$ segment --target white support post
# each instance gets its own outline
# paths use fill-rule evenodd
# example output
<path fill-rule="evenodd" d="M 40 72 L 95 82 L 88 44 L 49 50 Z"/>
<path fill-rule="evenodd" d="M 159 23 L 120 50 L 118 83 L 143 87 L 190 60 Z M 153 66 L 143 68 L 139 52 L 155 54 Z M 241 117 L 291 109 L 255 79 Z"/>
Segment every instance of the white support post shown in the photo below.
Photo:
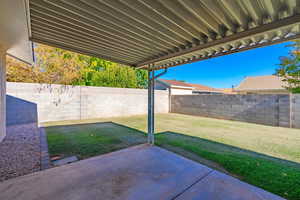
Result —
<path fill-rule="evenodd" d="M 5 138 L 6 134 L 6 51 L 0 48 L 0 142 Z"/>

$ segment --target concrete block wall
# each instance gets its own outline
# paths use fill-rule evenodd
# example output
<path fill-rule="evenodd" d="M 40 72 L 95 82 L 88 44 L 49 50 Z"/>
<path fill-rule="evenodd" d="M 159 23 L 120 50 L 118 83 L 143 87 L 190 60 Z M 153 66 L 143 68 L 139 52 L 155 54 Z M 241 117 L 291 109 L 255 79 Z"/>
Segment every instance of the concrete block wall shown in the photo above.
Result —
<path fill-rule="evenodd" d="M 278 95 L 278 126 L 283 127 L 291 127 L 291 115 L 290 115 L 292 111 L 290 110 L 291 108 L 291 104 L 290 106 L 291 101 L 290 100 L 291 96 L 289 95 Z"/>
<path fill-rule="evenodd" d="M 148 90 L 142 89 L 116 88 L 101 87 L 81 87 L 81 107 L 82 112 L 81 114 L 81 118 L 84 119 L 104 117 L 112 117 L 125 116 L 147 114 L 148 104 Z M 168 91 L 155 90 L 155 113 L 169 113 L 169 95 Z"/>
<path fill-rule="evenodd" d="M 7 111 L 7 125 L 26 123 L 36 120 L 40 123 L 44 122 L 66 120 L 71 120 L 95 118 L 101 118 L 147 114 L 147 100 L 148 91 L 144 89 L 111 88 L 105 87 L 66 86 L 62 85 L 33 84 L 31 83 L 17 83 L 7 82 L 7 98 L 8 102 Z M 160 113 L 165 113 L 169 112 L 169 97 L 167 91 L 155 91 L 155 112 Z"/>
<path fill-rule="evenodd" d="M 300 94 L 294 94 L 292 98 L 292 104 L 293 102 L 292 108 L 293 112 L 292 113 L 292 119 L 293 123 L 292 127 L 296 128 L 300 128 Z"/>
<path fill-rule="evenodd" d="M 290 112 L 289 95 L 175 95 L 171 97 L 171 112 L 216 118 L 235 120 L 267 125 L 289 127 L 290 125 Z"/>

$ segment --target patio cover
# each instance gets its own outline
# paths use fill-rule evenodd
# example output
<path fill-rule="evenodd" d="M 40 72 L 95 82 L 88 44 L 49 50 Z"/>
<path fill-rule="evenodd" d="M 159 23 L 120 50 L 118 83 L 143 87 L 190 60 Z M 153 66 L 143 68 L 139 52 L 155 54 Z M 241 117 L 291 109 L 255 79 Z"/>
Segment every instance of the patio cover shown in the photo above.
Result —
<path fill-rule="evenodd" d="M 0 117 L 0 141 L 5 137 L 6 79 L 5 54 L 10 54 L 24 60 L 31 60 L 30 44 L 28 38 L 32 41 L 84 54 L 101 58 L 137 68 L 148 68 L 149 72 L 148 105 L 148 124 L 152 124 L 148 131 L 153 144 L 154 118 L 154 81 L 159 75 L 155 75 L 154 70 L 188 63 L 277 43 L 298 38 L 300 34 L 300 0 L 1 0 L 0 7 Z"/>
<path fill-rule="evenodd" d="M 227 54 L 272 44 L 297 38 L 300 33 L 300 0 L 294 0 L 160 0 L 27 0 L 30 39 L 33 41 L 105 59 L 119 63 L 139 68 L 151 67 L 155 69 L 165 68 Z"/>

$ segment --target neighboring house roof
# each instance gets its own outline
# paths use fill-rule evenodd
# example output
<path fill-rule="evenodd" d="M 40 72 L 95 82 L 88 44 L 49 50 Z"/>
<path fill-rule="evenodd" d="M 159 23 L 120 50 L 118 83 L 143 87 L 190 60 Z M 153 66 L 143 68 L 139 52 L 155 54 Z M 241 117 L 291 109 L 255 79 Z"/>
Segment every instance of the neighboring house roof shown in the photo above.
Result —
<path fill-rule="evenodd" d="M 217 89 L 207 86 L 199 84 L 192 84 L 179 81 L 171 80 L 162 79 L 158 79 L 158 81 L 164 84 L 169 87 L 181 88 L 193 90 L 195 91 L 210 92 L 222 93 L 222 91 L 218 89 Z"/>
<path fill-rule="evenodd" d="M 240 85 L 235 88 L 235 91 L 252 91 L 271 90 L 285 90 L 284 86 L 285 84 L 280 77 L 279 77 L 272 75 L 267 75 L 265 76 L 258 76 L 246 77 L 240 84 Z"/>
<path fill-rule="evenodd" d="M 211 92 L 222 93 L 222 91 L 218 89 L 217 89 L 207 86 L 199 84 L 188 84 L 194 88 L 192 89 L 196 91 Z"/>
<path fill-rule="evenodd" d="M 158 81 L 170 87 L 182 88 L 191 89 L 192 91 L 192 86 L 189 86 L 191 85 L 180 81 L 170 80 L 162 79 L 158 79 Z"/>

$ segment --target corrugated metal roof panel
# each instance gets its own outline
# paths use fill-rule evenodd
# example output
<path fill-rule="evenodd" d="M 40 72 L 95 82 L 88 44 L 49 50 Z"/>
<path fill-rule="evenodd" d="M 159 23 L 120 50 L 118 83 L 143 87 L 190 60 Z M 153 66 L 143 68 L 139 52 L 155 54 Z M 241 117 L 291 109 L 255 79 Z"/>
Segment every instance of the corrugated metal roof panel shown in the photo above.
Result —
<path fill-rule="evenodd" d="M 29 0 L 31 29 L 31 40 L 42 43 L 63 48 L 113 61 L 124 64 L 142 68 L 154 63 L 153 67 L 158 69 L 215 57 L 297 38 L 300 33 L 300 17 L 299 13 L 300 7 L 298 0 L 228 0 L 224 1 L 198 0 L 87 0 Z"/>

